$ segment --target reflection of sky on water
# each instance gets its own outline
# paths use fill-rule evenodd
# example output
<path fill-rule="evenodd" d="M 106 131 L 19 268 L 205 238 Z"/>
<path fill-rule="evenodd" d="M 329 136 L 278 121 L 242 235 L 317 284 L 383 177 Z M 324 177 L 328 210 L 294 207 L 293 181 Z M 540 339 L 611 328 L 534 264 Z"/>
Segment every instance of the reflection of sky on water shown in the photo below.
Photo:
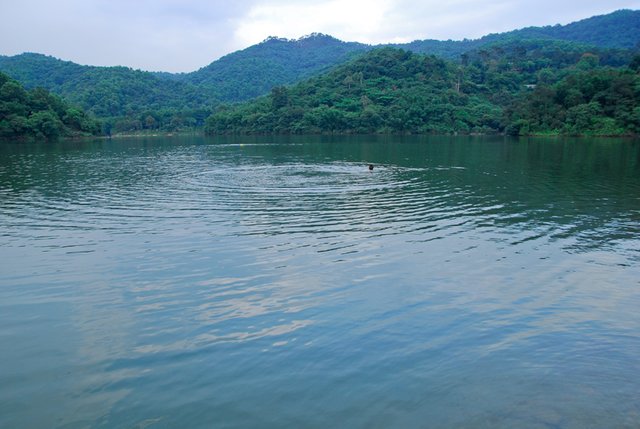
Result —
<path fill-rule="evenodd" d="M 466 153 L 456 144 L 435 143 L 390 149 L 387 145 L 317 146 L 161 146 L 148 148 L 124 147 L 127 158 L 109 150 L 48 153 L 23 158 L 18 151 L 0 171 L 0 222 L 7 227 L 0 237 L 0 307 L 4 328 L 0 329 L 4 363 L 0 378 L 10 388 L 0 390 L 0 425 L 85 424 L 92 426 L 173 425 L 199 413 L 210 423 L 223 417 L 248 424 L 270 410 L 286 408 L 286 414 L 269 426 L 280 427 L 303 421 L 318 426 L 331 425 L 336 414 L 352 425 L 414 426 L 430 419 L 435 426 L 558 426 L 602 421 L 611 411 L 621 423 L 640 412 L 629 402 L 639 387 L 631 375 L 640 371 L 637 308 L 640 303 L 637 218 L 640 211 L 636 168 L 623 157 L 593 149 L 601 158 L 578 156 L 585 166 L 613 165 L 589 174 L 557 162 L 555 153 L 505 145 L 471 145 Z M 365 170 L 368 161 L 377 163 L 373 174 Z"/>

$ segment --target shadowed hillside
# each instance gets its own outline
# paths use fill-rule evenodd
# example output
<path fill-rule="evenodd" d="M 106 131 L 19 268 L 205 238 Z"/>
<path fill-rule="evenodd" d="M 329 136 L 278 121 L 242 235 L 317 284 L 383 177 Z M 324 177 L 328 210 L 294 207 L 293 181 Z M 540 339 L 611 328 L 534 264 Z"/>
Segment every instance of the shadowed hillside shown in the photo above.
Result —
<path fill-rule="evenodd" d="M 211 134 L 245 133 L 250 134 L 279 133 L 434 133 L 442 134 L 471 133 L 626 135 L 640 132 L 638 58 L 630 61 L 629 67 L 601 66 L 599 56 L 587 50 L 565 49 L 565 42 L 543 41 L 524 43 L 514 42 L 468 53 L 463 64 L 392 48 L 377 49 L 330 72 L 290 87 L 276 87 L 269 95 L 246 104 L 219 108 L 207 121 L 206 131 Z M 612 53 L 610 61 L 619 61 L 623 59 Z"/>
<path fill-rule="evenodd" d="M 84 66 L 38 54 L 23 54 L 10 57 L 0 56 L 0 70 L 17 80 L 27 88 L 43 87 L 105 120 L 108 129 L 115 132 L 194 129 L 202 126 L 206 117 L 220 104 L 246 101 L 269 93 L 273 88 L 294 83 L 324 73 L 369 51 L 375 47 L 353 42 L 344 42 L 327 35 L 313 34 L 296 40 L 271 37 L 261 43 L 225 56 L 194 72 L 177 74 L 145 72 L 124 67 L 104 67 Z M 476 40 L 450 41 L 425 40 L 394 46 L 416 53 L 430 54 L 461 63 L 465 67 L 478 56 L 482 62 L 492 61 L 499 63 L 514 56 L 529 55 L 530 62 L 513 71 L 532 81 L 532 72 L 541 68 L 530 64 L 544 57 L 548 69 L 562 68 L 576 63 L 585 52 L 597 55 L 600 65 L 619 66 L 626 64 L 640 42 L 640 11 L 621 10 L 607 15 L 594 17 L 563 26 L 531 27 L 506 33 L 489 35 Z M 531 47 L 546 41 L 541 48 Z"/>

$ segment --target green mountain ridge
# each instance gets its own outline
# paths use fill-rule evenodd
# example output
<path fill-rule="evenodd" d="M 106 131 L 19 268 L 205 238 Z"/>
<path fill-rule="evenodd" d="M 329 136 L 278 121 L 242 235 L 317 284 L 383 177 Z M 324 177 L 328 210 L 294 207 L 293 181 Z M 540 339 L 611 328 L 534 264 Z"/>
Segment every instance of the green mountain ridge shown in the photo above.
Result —
<path fill-rule="evenodd" d="M 539 27 L 530 27 L 499 34 L 492 34 L 482 37 L 481 41 L 490 43 L 497 40 L 520 39 L 549 39 L 576 42 L 607 48 L 640 49 L 640 11 L 624 9 L 604 15 L 595 16 L 565 25 L 559 25 Z"/>
<path fill-rule="evenodd" d="M 450 40 L 443 41 L 430 39 L 424 40 L 418 40 L 405 44 L 392 44 L 388 45 L 418 53 L 431 54 L 451 59 L 456 58 L 469 51 L 498 42 L 504 42 L 516 40 L 554 40 L 574 42 L 605 48 L 640 49 L 640 11 L 628 10 L 619 10 L 612 13 L 589 18 L 568 24 L 539 27 L 528 27 L 507 32 L 490 34 L 477 39 L 466 39 L 458 41 Z"/>
<path fill-rule="evenodd" d="M 63 96 L 72 102 L 80 105 L 101 117 L 115 116 L 126 114 L 132 101 L 137 106 L 153 109 L 182 106 L 192 107 L 215 102 L 215 97 L 200 92 L 197 87 L 178 80 L 163 78 L 151 73 L 120 66 L 112 67 L 83 66 L 67 61 L 60 60 L 53 57 L 35 53 L 25 53 L 10 57 L 0 57 L 0 70 L 16 79 L 28 88 L 41 87 Z"/>
<path fill-rule="evenodd" d="M 370 51 L 376 47 L 354 42 L 343 42 L 331 36 L 316 33 L 294 40 L 271 37 L 258 44 L 227 55 L 194 72 L 177 74 L 148 72 L 122 67 L 106 67 L 84 66 L 39 54 L 27 53 L 10 57 L 0 55 L 0 70 L 17 80 L 27 88 L 43 87 L 106 121 L 107 129 L 117 132 L 145 129 L 175 130 L 202 126 L 206 117 L 218 106 L 224 103 L 243 102 L 268 93 L 274 87 L 294 84 L 302 80 L 328 72 L 334 68 Z M 522 43 L 526 51 L 526 43 L 541 39 L 565 42 L 561 49 L 577 53 L 592 52 L 599 56 L 603 65 L 618 66 L 627 63 L 631 55 L 631 48 L 640 44 L 640 11 L 622 10 L 607 15 L 597 16 L 563 26 L 531 27 L 506 33 L 488 35 L 477 40 L 447 41 L 422 40 L 400 45 L 390 45 L 414 52 L 430 54 L 464 63 L 474 56 L 501 53 L 491 49 L 495 46 L 505 46 L 512 42 Z M 559 56 L 549 52 L 543 53 L 539 55 Z"/>
<path fill-rule="evenodd" d="M 243 101 L 266 93 L 275 86 L 292 83 L 319 73 L 377 47 L 390 46 L 418 53 L 429 54 L 451 59 L 459 59 L 464 53 L 497 43 L 504 43 L 516 40 L 534 40 L 545 39 L 572 42 L 597 48 L 630 49 L 640 47 L 640 11 L 620 10 L 610 14 L 593 17 L 565 25 L 526 28 L 505 33 L 491 34 L 478 39 L 457 41 L 419 40 L 404 44 L 384 44 L 375 46 L 354 42 L 344 42 L 329 35 L 316 33 L 297 39 L 271 37 L 260 43 L 243 50 L 232 53 L 195 72 L 180 75 L 176 78 L 193 83 L 212 83 L 225 88 L 220 97 L 222 101 Z M 233 91 L 232 87 L 239 88 L 246 82 L 251 82 L 244 91 Z M 235 80 L 233 76 L 247 76 L 239 83 Z"/>
<path fill-rule="evenodd" d="M 628 67 L 601 65 L 598 55 L 565 42 L 546 41 L 507 42 L 470 53 L 462 64 L 393 48 L 376 49 L 325 74 L 288 87 L 275 87 L 270 95 L 245 104 L 220 108 L 207 121 L 206 132 L 210 134 L 329 133 L 466 133 L 628 135 L 640 132 L 640 56 L 629 60 Z M 616 62 L 625 58 L 613 55 L 607 61 Z"/>
<path fill-rule="evenodd" d="M 206 86 L 216 90 L 223 101 L 241 101 L 263 95 L 275 86 L 292 83 L 322 72 L 338 64 L 344 63 L 355 55 L 370 49 L 367 45 L 353 42 L 344 42 L 328 35 L 316 33 L 295 40 L 273 37 L 268 38 L 261 43 L 225 56 L 203 68 L 194 72 L 181 75 L 177 79 L 194 84 Z M 244 79 L 229 79 L 230 76 L 242 76 Z"/>

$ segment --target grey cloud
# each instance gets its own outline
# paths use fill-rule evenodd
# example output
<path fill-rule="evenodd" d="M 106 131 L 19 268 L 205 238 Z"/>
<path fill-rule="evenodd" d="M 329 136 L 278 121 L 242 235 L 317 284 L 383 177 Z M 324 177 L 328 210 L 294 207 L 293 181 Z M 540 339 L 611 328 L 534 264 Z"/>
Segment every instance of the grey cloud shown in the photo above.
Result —
<path fill-rule="evenodd" d="M 0 0 L 2 4 L 3 23 L 0 27 L 0 54 L 11 55 L 26 51 L 44 53 L 83 64 L 106 65 L 122 65 L 148 70 L 179 71 L 192 71 L 232 51 L 246 47 L 238 33 L 253 7 L 263 5 L 275 6 L 321 4 L 331 0 L 255 0 L 236 2 L 225 0 L 65 0 L 54 2 L 42 0 Z M 381 26 L 369 36 L 377 42 L 430 38 L 443 39 L 476 38 L 489 33 L 506 31 L 532 25 L 549 25 L 569 22 L 623 8 L 640 9 L 640 0 L 572 0 L 561 2 L 554 0 L 450 0 L 397 0 L 389 2 L 391 8 Z M 329 26 L 337 38 L 349 38 L 351 33 L 335 24 Z M 310 25 L 297 36 L 321 30 Z M 305 28 L 302 19 L 294 28 Z M 279 36 L 283 34 L 263 34 Z"/>

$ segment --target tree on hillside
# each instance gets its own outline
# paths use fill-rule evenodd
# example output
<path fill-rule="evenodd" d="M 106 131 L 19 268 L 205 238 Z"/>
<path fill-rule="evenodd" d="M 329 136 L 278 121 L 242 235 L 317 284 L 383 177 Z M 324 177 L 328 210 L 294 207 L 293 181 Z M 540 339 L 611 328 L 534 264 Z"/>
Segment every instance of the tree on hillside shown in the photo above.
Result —
<path fill-rule="evenodd" d="M 80 109 L 70 106 L 58 97 L 52 95 L 42 88 L 37 88 L 27 92 L 21 85 L 0 72 L 0 137 L 31 137 L 51 140 L 62 136 L 100 134 L 101 125 L 96 120 L 86 114 Z"/>

